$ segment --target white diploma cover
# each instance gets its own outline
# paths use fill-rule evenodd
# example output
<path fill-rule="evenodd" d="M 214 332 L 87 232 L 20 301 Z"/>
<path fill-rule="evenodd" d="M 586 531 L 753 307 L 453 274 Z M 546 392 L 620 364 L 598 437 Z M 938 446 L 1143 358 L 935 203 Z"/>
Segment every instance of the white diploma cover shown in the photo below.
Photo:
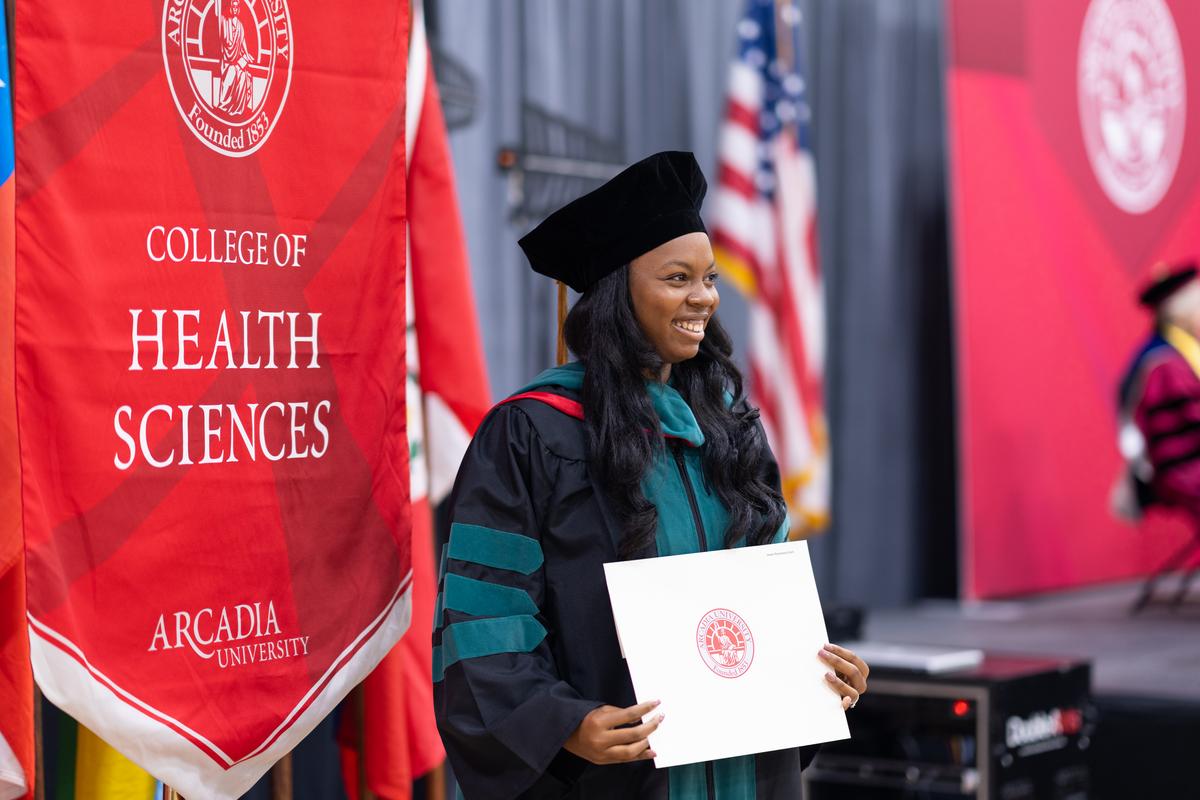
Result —
<path fill-rule="evenodd" d="M 648 718 L 664 712 L 664 722 L 650 738 L 657 768 L 777 750 L 850 738 L 841 699 L 823 677 L 831 669 L 817 657 L 827 636 L 807 546 L 803 541 L 604 564 L 617 631 L 638 702 L 660 699 L 661 705 Z"/>

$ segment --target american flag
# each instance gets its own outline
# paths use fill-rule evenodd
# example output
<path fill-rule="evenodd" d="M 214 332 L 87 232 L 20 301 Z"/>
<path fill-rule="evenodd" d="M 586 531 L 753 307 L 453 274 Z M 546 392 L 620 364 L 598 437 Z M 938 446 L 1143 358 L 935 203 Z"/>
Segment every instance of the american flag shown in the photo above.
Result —
<path fill-rule="evenodd" d="M 720 137 L 718 186 L 714 194 L 711 221 L 713 246 L 720 269 L 750 301 L 750 398 L 761 408 L 764 425 L 780 467 L 784 496 L 790 508 L 793 532 L 812 532 L 828 525 L 830 456 L 823 393 L 825 334 L 823 282 L 816 256 L 816 188 L 806 84 L 801 71 L 802 12 L 793 0 L 749 0 L 737 27 L 738 52 L 730 71 L 727 111 Z"/>

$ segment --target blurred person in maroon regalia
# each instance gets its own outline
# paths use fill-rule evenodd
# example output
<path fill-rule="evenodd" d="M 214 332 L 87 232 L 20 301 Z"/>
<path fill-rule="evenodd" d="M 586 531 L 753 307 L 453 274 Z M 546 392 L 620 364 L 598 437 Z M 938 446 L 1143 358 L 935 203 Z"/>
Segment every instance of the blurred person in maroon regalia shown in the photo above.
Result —
<path fill-rule="evenodd" d="M 1173 266 L 1160 264 L 1138 298 L 1141 304 L 1155 313 L 1155 328 L 1139 350 L 1121 382 L 1119 398 L 1120 416 L 1119 446 L 1127 467 L 1114 489 L 1112 500 L 1115 514 L 1131 521 L 1137 521 L 1151 505 L 1176 508 L 1188 514 L 1194 538 L 1163 564 L 1145 584 L 1133 610 L 1142 609 L 1151 599 L 1157 579 L 1184 564 L 1200 547 L 1200 339 L 1200 286 L 1194 261 Z M 1192 573 L 1186 575 L 1172 603 L 1176 605 L 1182 600 Z"/>
<path fill-rule="evenodd" d="M 1200 341 L 1196 338 L 1200 325 L 1200 283 L 1194 262 L 1169 267 L 1161 264 L 1139 298 L 1141 304 L 1155 313 L 1155 327 L 1126 372 L 1120 387 L 1120 449 L 1129 467 L 1128 477 L 1119 487 L 1113 502 L 1121 516 L 1137 520 L 1148 505 L 1157 504 L 1181 507 L 1200 525 Z"/>

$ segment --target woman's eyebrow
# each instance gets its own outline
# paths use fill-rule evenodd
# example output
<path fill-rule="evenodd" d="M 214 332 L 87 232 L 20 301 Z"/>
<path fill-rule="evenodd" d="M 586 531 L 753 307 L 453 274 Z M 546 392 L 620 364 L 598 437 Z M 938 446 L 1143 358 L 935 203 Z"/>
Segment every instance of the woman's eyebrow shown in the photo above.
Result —
<path fill-rule="evenodd" d="M 662 263 L 659 268 L 662 268 L 673 265 L 681 266 L 690 270 L 693 269 L 691 263 L 678 259 L 671 259 Z M 705 271 L 715 269 L 716 265 L 715 260 L 703 269 L 705 269 Z"/>

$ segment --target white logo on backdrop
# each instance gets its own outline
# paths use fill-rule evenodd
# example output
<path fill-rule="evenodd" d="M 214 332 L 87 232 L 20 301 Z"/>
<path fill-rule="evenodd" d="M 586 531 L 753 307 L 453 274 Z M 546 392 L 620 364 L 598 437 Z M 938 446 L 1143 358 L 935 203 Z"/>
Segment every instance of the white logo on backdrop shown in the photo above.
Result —
<path fill-rule="evenodd" d="M 288 0 L 165 0 L 162 37 L 164 63 L 173 100 L 190 130 L 208 147 L 227 156 L 240 157 L 254 152 L 263 144 L 275 126 L 290 87 L 293 56 Z"/>
<path fill-rule="evenodd" d="M 1145 213 L 1155 207 L 1166 193 L 1178 167 L 1183 142 L 1186 116 L 1186 79 L 1182 52 L 1174 20 L 1163 0 L 1092 0 L 1084 21 L 1078 56 L 1078 95 L 1082 131 L 1088 158 L 1100 185 L 1114 205 L 1131 214 Z"/>

